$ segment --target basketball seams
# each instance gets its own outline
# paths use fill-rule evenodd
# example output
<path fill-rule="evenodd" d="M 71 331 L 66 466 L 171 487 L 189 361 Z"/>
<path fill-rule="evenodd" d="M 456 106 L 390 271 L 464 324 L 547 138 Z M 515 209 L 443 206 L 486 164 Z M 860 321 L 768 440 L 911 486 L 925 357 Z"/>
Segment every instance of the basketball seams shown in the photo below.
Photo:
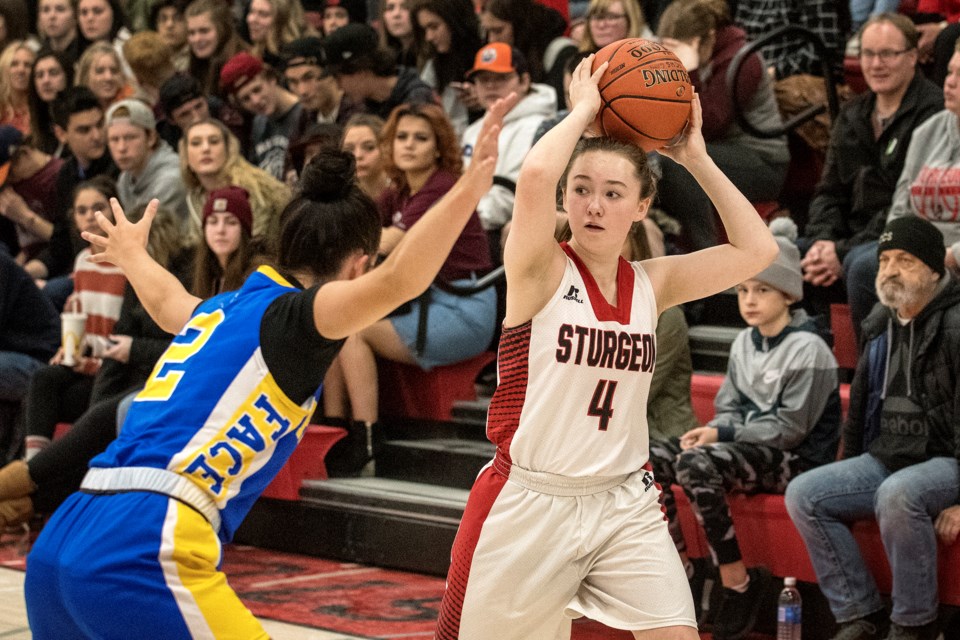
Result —
<path fill-rule="evenodd" d="M 608 82 L 598 89 L 602 92 L 605 90 L 621 78 L 636 70 L 664 60 L 673 60 L 672 56 L 661 55 L 661 57 L 636 64 L 628 69 L 626 69 L 619 73 Z M 678 65 L 678 68 L 683 68 L 682 65 Z"/>

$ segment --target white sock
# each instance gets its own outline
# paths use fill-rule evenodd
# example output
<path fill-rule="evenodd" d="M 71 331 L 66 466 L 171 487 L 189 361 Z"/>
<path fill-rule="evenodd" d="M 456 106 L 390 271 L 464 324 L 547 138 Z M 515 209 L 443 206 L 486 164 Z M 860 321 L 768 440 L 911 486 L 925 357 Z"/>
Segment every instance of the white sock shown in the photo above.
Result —
<path fill-rule="evenodd" d="M 29 461 L 41 451 L 51 444 L 51 439 L 42 436 L 28 435 L 25 439 L 25 446 L 26 450 L 25 455 L 25 460 Z"/>

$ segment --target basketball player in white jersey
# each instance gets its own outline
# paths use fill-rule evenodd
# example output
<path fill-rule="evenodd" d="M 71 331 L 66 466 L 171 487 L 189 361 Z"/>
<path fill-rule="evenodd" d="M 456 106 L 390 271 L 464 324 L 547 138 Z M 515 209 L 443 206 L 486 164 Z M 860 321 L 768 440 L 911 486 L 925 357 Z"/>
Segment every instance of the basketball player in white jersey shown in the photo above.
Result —
<path fill-rule="evenodd" d="M 698 97 L 683 139 L 660 152 L 687 168 L 711 198 L 725 226 L 730 243 L 689 254 L 628 263 L 619 256 L 630 226 L 646 216 L 656 187 L 641 149 L 605 138 L 579 139 L 594 121 L 600 105 L 597 83 L 607 64 L 591 75 L 592 55 L 577 67 L 570 89 L 572 112 L 538 142 L 525 159 L 518 181 L 512 229 L 505 248 L 507 307 L 499 353 L 499 385 L 490 406 L 487 433 L 497 449 L 494 461 L 483 470 L 473 487 L 454 547 L 437 633 L 439 640 L 552 640 L 569 638 L 571 619 L 582 615 L 643 638 L 692 640 L 698 638 L 688 583 L 659 505 L 659 491 L 649 470 L 646 404 L 656 347 L 654 335 L 659 314 L 669 307 L 718 293 L 758 273 L 774 260 L 779 247 L 751 205 L 709 158 L 701 132 L 702 116 Z M 567 245 L 554 242 L 555 185 L 560 183 L 573 237 Z"/>

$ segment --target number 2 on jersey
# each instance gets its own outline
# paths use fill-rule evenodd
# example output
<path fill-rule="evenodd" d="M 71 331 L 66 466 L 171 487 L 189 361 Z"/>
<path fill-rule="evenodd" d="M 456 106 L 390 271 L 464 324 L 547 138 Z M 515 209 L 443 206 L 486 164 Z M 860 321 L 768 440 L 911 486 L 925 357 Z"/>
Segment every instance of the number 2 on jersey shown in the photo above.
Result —
<path fill-rule="evenodd" d="M 618 382 L 614 381 L 600 379 L 593 395 L 588 411 L 588 417 L 599 417 L 599 430 L 606 431 L 613 414 L 613 398 Z"/>

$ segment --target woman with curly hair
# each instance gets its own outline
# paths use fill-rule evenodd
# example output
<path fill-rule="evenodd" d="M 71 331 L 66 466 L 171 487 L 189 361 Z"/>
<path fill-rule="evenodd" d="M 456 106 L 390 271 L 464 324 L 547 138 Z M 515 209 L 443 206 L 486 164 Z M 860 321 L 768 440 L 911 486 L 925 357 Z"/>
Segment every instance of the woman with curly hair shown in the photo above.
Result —
<path fill-rule="evenodd" d="M 409 7 L 416 47 L 421 55 L 419 63 L 422 80 L 434 89 L 441 98 L 441 104 L 459 136 L 470 121 L 470 111 L 481 112 L 472 83 L 464 83 L 465 75 L 472 67 L 476 53 L 482 45 L 479 22 L 471 0 L 411 0 Z"/>
<path fill-rule="evenodd" d="M 333 450 L 327 460 L 331 474 L 348 475 L 359 473 L 374 451 L 355 445 L 377 440 L 378 402 L 377 357 L 429 369 L 466 360 L 484 351 L 492 339 L 496 321 L 496 292 L 491 288 L 463 297 L 450 294 L 435 283 L 468 284 L 492 268 L 487 239 L 475 210 L 431 287 L 409 306 L 351 336 L 325 379 L 324 406 L 326 416 L 343 419 L 348 433 L 341 446 Z M 462 163 L 456 134 L 442 110 L 437 105 L 401 105 L 393 111 L 385 126 L 381 137 L 386 170 L 394 182 L 379 199 L 381 215 L 391 224 L 382 231 L 379 249 L 380 255 L 389 255 L 429 209 L 452 188 L 461 173 Z"/>
<path fill-rule="evenodd" d="M 267 248 L 273 247 L 278 239 L 280 224 L 280 214 L 292 197 L 290 189 L 271 175 L 248 162 L 241 153 L 239 141 L 219 120 L 205 119 L 193 124 L 185 130 L 179 146 L 181 169 L 192 219 L 199 229 L 203 208 L 209 194 L 213 190 L 233 185 L 244 188 L 248 193 L 253 216 L 252 236 L 263 241 Z"/>
<path fill-rule="evenodd" d="M 187 30 L 187 39 L 190 49 L 190 57 L 187 74 L 200 81 L 203 85 L 205 94 L 222 97 L 219 88 L 219 75 L 224 64 L 236 53 L 247 50 L 248 46 L 235 32 L 229 3 L 218 0 L 195 0 L 186 8 Z"/>
<path fill-rule="evenodd" d="M 31 119 L 29 105 L 29 95 L 30 77 L 35 57 L 34 52 L 25 41 L 17 40 L 7 45 L 0 54 L 0 125 L 5 124 L 13 125 L 25 135 L 31 133 Z"/>
<path fill-rule="evenodd" d="M 246 23 L 252 48 L 251 53 L 276 69 L 281 69 L 283 60 L 280 54 L 281 47 L 306 35 L 318 35 L 306 24 L 302 6 L 299 0 L 251 0 L 246 16 Z"/>
<path fill-rule="evenodd" d="M 134 90 L 123 68 L 122 59 L 110 43 L 104 42 L 98 42 L 89 46 L 78 62 L 75 80 L 75 85 L 88 87 L 100 101 L 102 108 L 106 111 L 112 104 L 133 96 Z"/>

